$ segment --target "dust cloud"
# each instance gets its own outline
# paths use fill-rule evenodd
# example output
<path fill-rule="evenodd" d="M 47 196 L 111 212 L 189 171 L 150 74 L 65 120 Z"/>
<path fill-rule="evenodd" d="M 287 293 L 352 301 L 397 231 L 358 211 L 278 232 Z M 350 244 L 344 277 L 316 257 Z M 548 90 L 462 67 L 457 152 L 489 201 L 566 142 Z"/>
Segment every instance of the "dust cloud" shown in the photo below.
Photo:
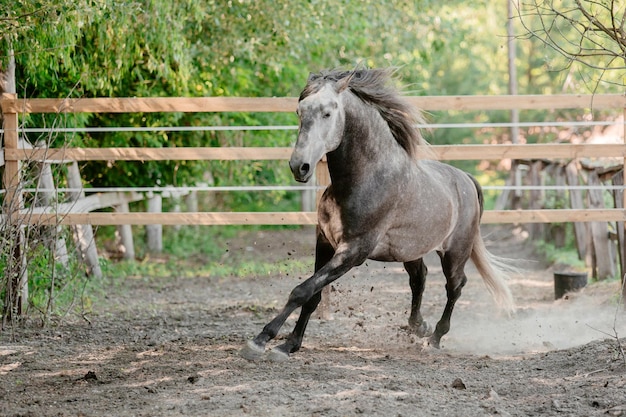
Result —
<path fill-rule="evenodd" d="M 468 270 L 468 282 L 453 312 L 450 331 L 442 340 L 442 353 L 499 357 L 553 351 L 584 345 L 592 341 L 626 336 L 626 310 L 618 304 L 620 288 L 618 281 L 592 282 L 579 292 L 566 294 L 564 298 L 555 301 L 553 272 L 550 268 L 525 271 L 524 276 L 512 276 L 509 283 L 517 308 L 512 318 L 500 313 L 478 274 L 471 266 Z M 364 348 L 389 349 L 422 349 L 424 340 L 408 334 L 406 327 L 409 312 L 411 295 L 406 273 L 400 265 L 369 262 L 333 284 L 335 291 L 331 294 L 333 319 L 321 325 L 325 339 L 322 343 Z M 422 315 L 432 328 L 441 316 L 446 301 L 445 290 L 445 279 L 438 264 L 438 259 L 429 259 L 429 272 L 422 305 Z M 346 326 L 353 329 L 350 333 L 331 334 L 335 326 L 340 327 L 338 321 L 347 321 Z M 311 329 L 309 336 L 315 335 L 317 330 Z"/>
<path fill-rule="evenodd" d="M 545 297 L 533 300 L 524 295 L 518 301 L 518 309 L 515 315 L 509 319 L 493 311 L 489 314 L 472 314 L 455 318 L 445 346 L 450 351 L 494 356 L 523 354 L 565 349 L 586 344 L 592 341 L 626 336 L 626 313 L 622 305 L 618 304 L 619 285 L 617 282 L 595 283 L 578 293 L 567 294 L 564 299 L 554 300 L 551 285 L 543 285 Z M 520 285 L 513 285 L 513 292 L 519 295 L 524 288 Z"/>

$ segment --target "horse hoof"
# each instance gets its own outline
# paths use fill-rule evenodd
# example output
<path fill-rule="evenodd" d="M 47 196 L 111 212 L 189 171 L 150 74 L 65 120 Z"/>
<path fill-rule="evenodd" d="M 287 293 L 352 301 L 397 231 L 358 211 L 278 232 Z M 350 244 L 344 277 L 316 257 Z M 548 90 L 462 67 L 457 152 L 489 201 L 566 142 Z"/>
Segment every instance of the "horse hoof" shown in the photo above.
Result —
<path fill-rule="evenodd" d="M 433 334 L 433 330 L 432 326 L 425 322 L 423 322 L 419 325 L 411 324 L 410 323 L 408 329 L 409 333 L 413 333 L 414 334 L 420 338 L 428 337 L 432 335 Z"/>
<path fill-rule="evenodd" d="M 433 330 L 432 326 L 425 322 L 417 329 L 416 334 L 420 337 L 428 337 L 432 335 L 433 334 Z"/>
<path fill-rule="evenodd" d="M 440 339 L 432 336 L 431 337 L 427 339 L 427 345 L 434 348 L 439 349 L 440 349 Z"/>
<path fill-rule="evenodd" d="M 251 361 L 256 361 L 262 359 L 265 352 L 265 349 L 257 344 L 253 340 L 249 340 L 241 350 L 240 355 L 244 358 Z"/>
<path fill-rule="evenodd" d="M 268 354 L 268 359 L 273 362 L 284 362 L 288 360 L 289 360 L 289 354 L 288 354 L 281 350 L 277 348 L 273 348 Z"/>
<path fill-rule="evenodd" d="M 422 339 L 421 343 L 417 344 L 417 346 L 420 352 L 427 353 L 425 352 L 430 352 L 434 353 L 440 350 L 438 345 L 434 345 L 431 341 L 430 338 L 424 338 L 426 339 Z"/>

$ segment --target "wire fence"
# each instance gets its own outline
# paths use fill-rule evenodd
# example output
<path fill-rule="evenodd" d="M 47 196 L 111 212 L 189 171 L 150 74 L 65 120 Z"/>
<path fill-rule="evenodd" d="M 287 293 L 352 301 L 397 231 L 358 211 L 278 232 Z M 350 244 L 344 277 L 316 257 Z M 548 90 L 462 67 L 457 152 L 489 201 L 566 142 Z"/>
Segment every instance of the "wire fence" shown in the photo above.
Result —
<path fill-rule="evenodd" d="M 298 125 L 280 125 L 248 126 L 239 125 L 235 126 L 154 126 L 132 127 L 128 126 L 112 127 L 23 127 L 19 128 L 19 133 L 27 134 L 98 133 L 143 132 L 200 132 L 223 131 L 293 131 L 298 129 Z M 173 192 L 177 193 L 200 192 L 248 192 L 281 191 L 294 192 L 323 190 L 326 186 L 308 185 L 288 186 L 278 185 L 229 186 L 185 186 L 121 187 L 65 188 L 46 189 L 40 188 L 26 188 L 21 191 L 28 193 L 41 192 L 79 192 L 96 193 L 119 192 Z M 604 121 L 557 121 L 535 122 L 493 122 L 471 123 L 425 123 L 416 125 L 416 127 L 426 129 L 458 129 L 505 128 L 518 127 L 523 128 L 544 127 L 603 127 L 623 125 L 624 121 L 606 120 Z M 602 185 L 483 185 L 482 188 L 487 191 L 540 191 L 599 190 L 608 191 L 623 190 L 624 186 Z M 1 189 L 0 195 L 5 194 L 7 190 Z M 0 134 L 4 133 L 4 129 L 0 129 Z"/>
<path fill-rule="evenodd" d="M 27 128 L 23 127 L 18 130 L 22 133 L 107 133 L 130 132 L 180 132 L 225 131 L 277 131 L 298 130 L 298 125 L 274 125 L 272 126 L 156 126 L 132 127 L 128 126 L 124 127 L 73 127 Z M 478 129 L 483 128 L 540 127 L 584 127 L 607 126 L 617 125 L 622 123 L 608 120 L 606 121 L 559 121 L 537 122 L 495 122 L 473 123 L 427 123 L 415 125 L 416 127 L 426 129 L 454 129 L 463 128 Z M 4 133 L 4 129 L 0 129 L 0 133 Z"/>

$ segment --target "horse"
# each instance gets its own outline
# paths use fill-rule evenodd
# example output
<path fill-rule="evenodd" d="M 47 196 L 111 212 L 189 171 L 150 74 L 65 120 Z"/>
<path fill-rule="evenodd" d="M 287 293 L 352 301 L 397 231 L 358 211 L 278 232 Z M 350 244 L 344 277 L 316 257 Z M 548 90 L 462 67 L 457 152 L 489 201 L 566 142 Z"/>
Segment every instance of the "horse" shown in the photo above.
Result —
<path fill-rule="evenodd" d="M 486 248 L 480 230 L 480 222 L 483 211 L 483 195 L 479 183 L 470 175 L 450 165 L 434 160 L 431 149 L 416 125 L 423 122 L 421 113 L 406 100 L 395 85 L 394 71 L 390 69 L 357 69 L 353 70 L 327 70 L 310 75 L 298 101 L 299 132 L 289 163 L 296 182 L 308 182 L 317 164 L 326 155 L 331 181 L 318 204 L 314 274 L 292 290 L 284 307 L 255 338 L 247 342 L 240 352 L 245 359 L 258 360 L 264 356 L 266 344 L 275 337 L 290 314 L 301 307 L 300 315 L 293 330 L 282 344 L 269 351 L 269 360 L 282 361 L 300 349 L 307 324 L 320 301 L 322 289 L 368 259 L 387 262 L 402 262 L 407 273 L 412 295 L 408 329 L 420 337 L 427 337 L 425 344 L 439 349 L 441 339 L 449 330 L 453 309 L 467 280 L 464 270 L 467 261 L 471 259 L 497 304 L 508 313 L 514 310 L 513 299 L 505 279 L 506 266 L 503 260 L 491 254 Z M 440 319 L 433 330 L 423 318 L 420 311 L 427 272 L 423 257 L 433 251 L 438 252 L 446 280 L 447 301 Z"/>

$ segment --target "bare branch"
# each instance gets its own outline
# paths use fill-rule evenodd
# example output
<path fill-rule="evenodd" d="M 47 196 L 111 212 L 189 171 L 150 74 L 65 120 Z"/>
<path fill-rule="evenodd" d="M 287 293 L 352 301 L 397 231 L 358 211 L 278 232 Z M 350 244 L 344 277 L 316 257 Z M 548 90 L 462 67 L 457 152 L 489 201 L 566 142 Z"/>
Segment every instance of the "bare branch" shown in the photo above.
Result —
<path fill-rule="evenodd" d="M 608 71 L 621 70 L 626 70 L 626 7 L 622 2 L 611 0 L 572 0 L 568 1 L 542 0 L 530 0 L 530 2 L 518 5 L 518 16 L 527 37 L 536 39 L 570 61 L 581 63 L 590 68 L 602 71 L 603 75 Z"/>
<path fill-rule="evenodd" d="M 0 17 L 0 22 L 10 22 L 22 19 L 36 15 L 44 12 L 51 8 L 48 6 L 46 7 L 42 7 L 31 12 L 25 13 L 18 16 L 12 17 Z"/>

